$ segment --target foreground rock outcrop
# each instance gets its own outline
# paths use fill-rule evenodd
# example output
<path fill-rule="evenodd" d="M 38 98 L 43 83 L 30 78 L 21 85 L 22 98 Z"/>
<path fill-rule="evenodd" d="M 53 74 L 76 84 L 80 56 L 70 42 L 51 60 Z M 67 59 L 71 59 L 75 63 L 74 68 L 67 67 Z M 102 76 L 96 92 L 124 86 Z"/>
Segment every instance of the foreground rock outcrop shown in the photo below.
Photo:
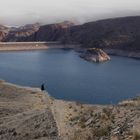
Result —
<path fill-rule="evenodd" d="M 91 48 L 87 50 L 87 51 L 80 55 L 80 57 L 88 61 L 95 62 L 104 62 L 110 60 L 110 58 L 102 49 L 96 48 Z"/>
<path fill-rule="evenodd" d="M 0 140 L 52 140 L 59 140 L 58 131 L 57 126 L 52 113 L 47 102 L 47 99 L 44 93 L 43 93 L 37 89 L 24 88 L 13 86 L 15 85 L 7 84 L 1 81 L 0 86 Z"/>
<path fill-rule="evenodd" d="M 0 82 L 0 140 L 140 140 L 140 98 L 138 97 L 132 100 L 124 101 L 117 105 L 94 105 L 82 104 L 78 102 L 71 102 L 53 99 L 53 98 L 49 96 L 47 92 L 42 92 L 38 89 L 34 89 L 30 88 L 20 87 L 10 84 L 4 82 Z"/>

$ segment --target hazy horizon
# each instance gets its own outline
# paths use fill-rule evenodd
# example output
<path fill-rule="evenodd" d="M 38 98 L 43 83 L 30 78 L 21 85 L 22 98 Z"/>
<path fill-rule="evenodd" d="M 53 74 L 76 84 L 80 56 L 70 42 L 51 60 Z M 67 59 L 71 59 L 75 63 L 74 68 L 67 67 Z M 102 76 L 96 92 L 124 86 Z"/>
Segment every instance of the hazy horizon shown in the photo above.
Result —
<path fill-rule="evenodd" d="M 136 16 L 140 15 L 140 1 L 138 0 L 132 1 L 134 0 L 116 0 L 118 1 L 112 0 L 63 0 L 59 0 L 59 4 L 57 0 L 50 0 L 52 1 L 46 0 L 5 0 L 1 3 L 0 8 L 0 24 L 2 24 L 10 26 L 20 26 L 26 24 L 34 23 L 38 22 L 42 24 L 46 24 L 68 20 L 76 21 L 77 22 L 82 23 L 101 19 L 117 17 L 132 16 Z"/>

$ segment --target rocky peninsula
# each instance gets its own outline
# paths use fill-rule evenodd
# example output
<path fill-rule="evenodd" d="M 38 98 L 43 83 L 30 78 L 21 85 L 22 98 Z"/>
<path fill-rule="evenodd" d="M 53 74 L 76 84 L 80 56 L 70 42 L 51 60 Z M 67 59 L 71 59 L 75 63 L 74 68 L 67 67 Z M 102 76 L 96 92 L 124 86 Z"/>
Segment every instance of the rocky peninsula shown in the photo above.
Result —
<path fill-rule="evenodd" d="M 96 63 L 100 62 L 104 62 L 110 60 L 110 58 L 102 49 L 96 48 L 91 48 L 89 49 L 88 49 L 83 53 L 80 55 L 80 57 L 88 61 L 94 62 L 98 62 Z"/>
<path fill-rule="evenodd" d="M 140 98 L 138 97 L 132 100 L 124 101 L 116 105 L 92 105 L 84 104 L 77 102 L 72 102 L 54 99 L 47 92 L 43 92 L 36 88 L 22 87 L 7 83 L 3 81 L 0 81 L 0 139 L 3 140 L 102 140 L 140 140 Z"/>

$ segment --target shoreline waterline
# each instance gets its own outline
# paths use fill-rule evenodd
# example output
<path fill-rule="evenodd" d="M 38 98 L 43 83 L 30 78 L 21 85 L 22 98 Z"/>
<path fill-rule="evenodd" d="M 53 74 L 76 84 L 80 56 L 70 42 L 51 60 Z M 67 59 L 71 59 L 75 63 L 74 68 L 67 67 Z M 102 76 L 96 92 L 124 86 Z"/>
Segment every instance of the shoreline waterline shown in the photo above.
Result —
<path fill-rule="evenodd" d="M 9 138 L 13 140 L 18 139 L 22 140 L 27 139 L 42 139 L 42 135 L 44 139 L 53 139 L 57 140 L 64 139 L 71 140 L 75 139 L 75 133 L 83 137 L 81 140 L 84 140 L 90 137 L 85 137 L 93 133 L 93 129 L 97 126 L 101 125 L 106 131 L 107 126 L 111 126 L 107 130 L 112 135 L 107 135 L 107 139 L 110 139 L 110 137 L 118 132 L 118 126 L 127 126 L 123 130 L 125 133 L 119 135 L 123 137 L 126 136 L 130 138 L 130 136 L 132 137 L 136 130 L 139 130 L 139 125 L 140 120 L 137 116 L 139 115 L 139 104 L 140 100 L 139 98 L 134 100 L 126 101 L 116 105 L 106 105 L 86 104 L 82 104 L 78 102 L 67 101 L 63 100 L 58 100 L 50 96 L 45 92 L 31 88 L 26 87 L 22 87 L 17 85 L 5 82 L 2 80 L 0 83 L 0 113 L 1 113 L 0 117 L 1 123 L 0 128 L 1 136 L 2 140 L 9 139 Z M 101 133 L 103 129 L 96 128 Z M 130 127 L 131 123 L 133 127 Z M 127 133 L 132 131 L 133 133 Z M 128 136 L 127 134 L 132 134 Z M 100 134 L 98 137 L 100 138 Z"/>
<path fill-rule="evenodd" d="M 44 94 L 46 94 L 47 97 L 53 100 L 56 100 L 64 102 L 81 104 L 85 105 L 89 105 L 93 106 L 91 105 L 100 106 L 112 106 L 116 105 L 114 106 L 118 105 L 128 103 L 132 101 L 134 99 L 139 98 L 139 96 L 135 96 L 135 97 L 129 99 L 123 100 L 115 104 L 103 104 L 97 103 L 99 104 L 95 103 L 86 103 L 78 101 L 73 100 L 59 99 L 56 98 L 51 95 L 47 90 L 46 88 L 43 92 L 39 87 L 37 87 L 25 86 L 12 83 L 6 81 L 2 79 L 0 79 L 0 84 L 2 84 L 8 87 L 9 86 L 11 86 L 15 88 L 20 89 L 29 90 L 35 92 L 40 92 Z"/>
<path fill-rule="evenodd" d="M 113 56 L 111 61 L 101 64 L 92 63 L 85 61 L 80 58 L 78 53 L 73 50 L 53 49 L 46 50 L 38 51 L 22 52 L 0 53 L 1 62 L 0 65 L 1 70 L 0 75 L 1 79 L 3 79 L 8 82 L 25 86 L 40 87 L 43 82 L 47 80 L 46 89 L 51 95 L 57 99 L 62 99 L 70 101 L 78 101 L 82 103 L 97 104 L 116 104 L 121 101 L 129 98 L 130 99 L 136 96 L 139 92 L 139 84 L 134 82 L 139 80 L 138 74 L 139 72 L 139 61 L 133 59 L 121 57 Z M 118 76 L 115 72 L 119 72 Z M 120 83 L 120 79 L 123 78 Z M 133 64 L 133 67 L 130 65 Z M 127 77 L 127 81 L 125 80 Z"/>
<path fill-rule="evenodd" d="M 56 49 L 72 49 L 77 52 L 83 52 L 87 49 L 81 47 L 81 44 L 63 44 L 59 42 L 55 41 L 53 43 L 53 41 L 51 42 L 0 42 L 0 52 L 21 51 L 28 51 L 39 50 Z M 108 54 L 110 55 L 117 56 L 127 57 L 136 59 L 140 59 L 140 51 L 131 51 L 119 49 L 108 49 L 104 48 L 103 50 Z"/>

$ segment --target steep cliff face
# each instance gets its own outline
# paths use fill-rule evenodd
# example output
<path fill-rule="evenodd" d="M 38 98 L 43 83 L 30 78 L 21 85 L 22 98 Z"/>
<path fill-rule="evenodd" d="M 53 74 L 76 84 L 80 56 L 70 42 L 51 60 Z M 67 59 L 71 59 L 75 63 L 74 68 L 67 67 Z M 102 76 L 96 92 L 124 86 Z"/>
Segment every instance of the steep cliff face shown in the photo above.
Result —
<path fill-rule="evenodd" d="M 0 41 L 3 41 L 8 34 L 9 32 L 9 28 L 2 25 L 0 25 Z"/>
<path fill-rule="evenodd" d="M 4 31 L 0 31 L 0 41 L 1 41 L 6 37 L 6 33 Z"/>

